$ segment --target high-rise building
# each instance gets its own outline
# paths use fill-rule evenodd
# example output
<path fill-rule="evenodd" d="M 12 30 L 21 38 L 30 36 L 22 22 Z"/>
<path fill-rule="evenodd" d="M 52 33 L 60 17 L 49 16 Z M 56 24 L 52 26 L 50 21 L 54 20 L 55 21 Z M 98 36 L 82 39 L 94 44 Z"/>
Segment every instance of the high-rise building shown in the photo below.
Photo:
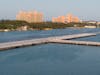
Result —
<path fill-rule="evenodd" d="M 73 14 L 69 14 L 66 16 L 66 20 L 68 23 L 75 22 L 75 23 L 80 22 L 79 18 L 75 16 L 71 15 Z"/>
<path fill-rule="evenodd" d="M 43 22 L 43 14 L 40 12 L 34 11 L 24 12 L 26 11 L 21 11 L 16 15 L 16 19 L 19 20 L 25 21 L 30 23 L 39 22 Z"/>
<path fill-rule="evenodd" d="M 52 22 L 61 23 L 67 23 L 76 22 L 74 23 L 80 22 L 79 18 L 72 15 L 73 14 L 69 14 L 66 16 L 60 16 L 56 18 L 53 17 L 52 20 Z"/>
<path fill-rule="evenodd" d="M 52 19 L 52 22 L 63 23 L 65 23 L 65 16 L 60 16 L 56 18 L 53 17 Z"/>
<path fill-rule="evenodd" d="M 66 17 L 67 24 L 68 23 L 74 22 L 73 21 L 73 15 L 72 14 L 68 14 Z"/>

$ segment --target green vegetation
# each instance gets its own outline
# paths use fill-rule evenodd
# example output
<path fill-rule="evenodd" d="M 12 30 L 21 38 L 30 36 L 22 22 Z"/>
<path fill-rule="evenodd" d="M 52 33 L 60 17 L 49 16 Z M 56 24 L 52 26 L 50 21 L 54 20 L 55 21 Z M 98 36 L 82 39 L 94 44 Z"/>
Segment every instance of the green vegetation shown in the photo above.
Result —
<path fill-rule="evenodd" d="M 72 27 L 72 25 L 69 25 L 61 23 L 56 23 L 48 22 L 45 22 L 41 23 L 31 23 L 29 24 L 30 28 L 38 29 L 42 30 L 40 29 L 49 28 L 56 29 L 61 28 Z"/>
<path fill-rule="evenodd" d="M 30 29 L 35 29 L 42 30 L 46 28 L 56 29 L 61 28 L 74 27 L 84 27 L 86 25 L 90 25 L 87 23 L 66 23 L 68 24 L 60 23 L 55 23 L 49 22 L 35 23 L 28 23 L 24 21 L 10 20 L 1 20 L 0 23 L 0 29 L 7 29 L 12 30 L 16 30 L 21 27 L 23 26 L 27 26 L 29 30 Z"/>
<path fill-rule="evenodd" d="M 27 24 L 27 22 L 23 21 L 10 20 L 1 20 L 0 23 L 0 29 L 17 29 L 19 27 L 23 26 Z"/>

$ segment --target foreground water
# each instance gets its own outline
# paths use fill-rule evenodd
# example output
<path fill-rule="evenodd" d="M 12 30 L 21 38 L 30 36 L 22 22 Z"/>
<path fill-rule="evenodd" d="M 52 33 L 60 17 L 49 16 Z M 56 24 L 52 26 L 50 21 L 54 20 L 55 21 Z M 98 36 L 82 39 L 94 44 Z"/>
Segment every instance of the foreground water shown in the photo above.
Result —
<path fill-rule="evenodd" d="M 40 45 L 27 47 L 14 49 L 6 51 L 1 51 L 0 54 L 0 75 L 100 75 L 100 47 L 84 46 L 75 45 L 59 44 L 43 44 L 45 45 Z M 1 32 L 0 35 L 0 42 L 4 42 L 17 40 L 28 39 L 44 37 L 54 36 L 58 35 L 71 34 L 77 33 L 90 32 L 95 32 L 100 31 L 100 29 L 56 29 L 58 30 L 46 31 L 36 31 L 18 32 L 6 32 L 8 33 Z M 89 38 L 73 39 L 76 40 L 85 40 L 100 41 L 100 35 L 96 35 L 98 36 L 88 37 Z"/>

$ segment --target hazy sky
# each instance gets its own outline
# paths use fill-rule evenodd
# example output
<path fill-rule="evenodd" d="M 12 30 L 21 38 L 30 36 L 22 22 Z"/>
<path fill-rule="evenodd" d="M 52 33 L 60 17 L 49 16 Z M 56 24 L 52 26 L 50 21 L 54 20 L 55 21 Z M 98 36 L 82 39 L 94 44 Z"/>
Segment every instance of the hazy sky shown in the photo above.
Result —
<path fill-rule="evenodd" d="M 61 15 L 66 15 L 67 13 L 71 13 L 80 18 L 86 20 L 99 20 L 100 22 L 100 0 L 0 0 L 0 19 L 15 19 L 15 15 L 21 10 L 29 11 L 34 10 L 36 10 L 44 13 L 45 17 L 50 20 L 52 16 L 56 16 L 54 17 Z"/>

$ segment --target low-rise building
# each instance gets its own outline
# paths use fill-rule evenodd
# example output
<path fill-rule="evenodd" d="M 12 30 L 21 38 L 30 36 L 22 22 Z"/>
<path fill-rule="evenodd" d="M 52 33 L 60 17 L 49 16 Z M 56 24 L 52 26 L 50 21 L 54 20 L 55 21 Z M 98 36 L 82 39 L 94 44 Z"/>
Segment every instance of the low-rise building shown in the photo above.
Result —
<path fill-rule="evenodd" d="M 96 26 L 92 26 L 91 24 L 91 26 L 87 25 L 83 27 L 88 28 L 96 28 Z"/>

